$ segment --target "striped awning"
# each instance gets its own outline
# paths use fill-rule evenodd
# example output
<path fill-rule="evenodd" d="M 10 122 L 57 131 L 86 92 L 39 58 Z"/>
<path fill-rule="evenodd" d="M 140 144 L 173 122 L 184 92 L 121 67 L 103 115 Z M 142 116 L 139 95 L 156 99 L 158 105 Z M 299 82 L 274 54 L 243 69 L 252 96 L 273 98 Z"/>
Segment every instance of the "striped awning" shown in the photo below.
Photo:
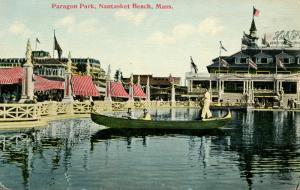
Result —
<path fill-rule="evenodd" d="M 49 80 L 40 76 L 36 75 L 33 76 L 33 77 L 35 81 L 34 84 L 34 90 L 37 91 L 45 91 L 55 89 L 64 89 L 64 82 L 62 81 Z"/>
<path fill-rule="evenodd" d="M 137 84 L 133 84 L 133 96 L 136 97 L 146 98 L 146 95 L 143 91 L 141 87 L 141 85 Z"/>
<path fill-rule="evenodd" d="M 11 68 L 1 68 L 0 71 L 0 84 L 13 84 L 20 83 L 22 80 L 24 73 L 24 71 L 22 67 L 15 67 Z"/>
<path fill-rule="evenodd" d="M 89 76 L 82 76 L 78 75 L 76 76 L 72 76 L 71 82 L 72 86 L 73 95 L 82 96 L 99 96 L 99 94 L 97 90 L 95 85 L 94 85 L 91 77 Z"/>
<path fill-rule="evenodd" d="M 111 87 L 111 96 L 114 97 L 124 97 L 128 98 L 129 96 L 127 92 L 125 90 L 121 82 L 120 81 L 116 82 L 111 81 L 113 82 L 110 83 Z"/>

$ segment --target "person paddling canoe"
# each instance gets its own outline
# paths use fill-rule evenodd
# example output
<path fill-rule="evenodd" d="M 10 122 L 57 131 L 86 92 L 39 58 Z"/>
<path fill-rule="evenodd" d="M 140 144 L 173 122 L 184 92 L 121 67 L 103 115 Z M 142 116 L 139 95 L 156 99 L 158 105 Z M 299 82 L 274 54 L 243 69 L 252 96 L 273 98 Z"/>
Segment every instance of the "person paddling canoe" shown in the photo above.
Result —
<path fill-rule="evenodd" d="M 149 114 L 147 109 L 142 110 L 144 111 L 143 115 L 141 119 L 146 120 L 151 120 L 151 115 Z"/>
<path fill-rule="evenodd" d="M 212 118 L 212 114 L 210 110 L 210 104 L 211 100 L 209 91 L 206 88 L 205 90 L 204 97 L 202 99 L 202 106 L 203 104 L 201 111 L 201 119 L 205 119 Z"/>

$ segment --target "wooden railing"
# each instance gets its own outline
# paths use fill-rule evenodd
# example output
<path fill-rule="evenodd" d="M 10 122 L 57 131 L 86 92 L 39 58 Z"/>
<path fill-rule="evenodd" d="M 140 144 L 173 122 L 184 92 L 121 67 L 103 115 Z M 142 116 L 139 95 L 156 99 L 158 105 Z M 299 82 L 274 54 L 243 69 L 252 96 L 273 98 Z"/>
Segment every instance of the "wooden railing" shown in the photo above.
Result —
<path fill-rule="evenodd" d="M 1 104 L 0 107 L 0 121 L 18 121 L 35 120 L 39 119 L 38 111 L 38 107 L 34 104 Z"/>
<path fill-rule="evenodd" d="M 92 103 L 90 101 L 82 102 L 60 102 L 48 101 L 46 102 L 41 102 L 34 104 L 0 104 L 0 122 L 7 121 L 17 121 L 38 120 L 46 116 L 64 115 L 81 114 L 90 114 L 92 110 L 97 112 L 112 111 L 120 111 L 125 110 L 130 107 L 131 108 L 139 109 L 150 108 L 169 108 L 173 107 L 178 108 L 182 108 L 199 107 L 199 101 L 179 101 L 175 102 L 167 101 L 141 101 L 129 102 L 131 101 L 124 102 L 102 101 L 96 101 Z M 228 103 L 218 104 L 213 102 L 211 105 L 216 106 L 238 106 L 238 103 Z"/>
<path fill-rule="evenodd" d="M 77 102 L 73 103 L 73 113 L 76 114 L 84 114 L 91 113 L 91 103 L 89 102 Z"/>

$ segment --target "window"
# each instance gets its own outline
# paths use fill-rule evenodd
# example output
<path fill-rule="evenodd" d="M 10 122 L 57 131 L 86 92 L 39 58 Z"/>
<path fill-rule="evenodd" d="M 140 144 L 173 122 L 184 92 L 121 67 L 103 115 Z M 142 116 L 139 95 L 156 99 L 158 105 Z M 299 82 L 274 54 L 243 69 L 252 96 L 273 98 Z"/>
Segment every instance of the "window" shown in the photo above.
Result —
<path fill-rule="evenodd" d="M 247 62 L 247 58 L 240 58 L 240 63 L 245 64 Z"/>
<path fill-rule="evenodd" d="M 289 64 L 289 58 L 284 58 L 283 61 L 285 64 Z"/>
<path fill-rule="evenodd" d="M 295 59 L 293 58 L 291 58 L 290 61 L 290 63 L 295 63 Z"/>
<path fill-rule="evenodd" d="M 268 58 L 261 58 L 261 63 L 263 64 L 267 64 L 268 62 Z"/>

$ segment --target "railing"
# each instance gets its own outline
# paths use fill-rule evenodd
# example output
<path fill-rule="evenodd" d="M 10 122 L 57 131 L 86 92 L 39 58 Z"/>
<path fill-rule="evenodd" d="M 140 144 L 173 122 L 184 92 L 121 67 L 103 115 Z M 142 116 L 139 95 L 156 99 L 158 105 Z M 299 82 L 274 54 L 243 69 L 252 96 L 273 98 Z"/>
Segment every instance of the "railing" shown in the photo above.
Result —
<path fill-rule="evenodd" d="M 200 106 L 198 101 L 178 101 L 174 102 L 168 101 L 130 101 L 124 102 L 102 101 L 96 101 L 92 103 L 90 101 L 82 102 L 60 102 L 49 101 L 45 102 L 41 102 L 34 104 L 0 104 L 0 122 L 7 121 L 17 121 L 38 120 L 44 117 L 67 114 L 90 114 L 92 110 L 97 112 L 112 111 L 120 111 L 125 110 L 130 107 L 135 109 L 154 108 L 172 108 L 170 107 L 179 108 L 198 107 Z M 231 102 L 219 104 L 213 102 L 212 105 L 215 106 L 238 106 L 241 104 Z"/>
<path fill-rule="evenodd" d="M 35 120 L 39 119 L 39 115 L 37 113 L 38 109 L 36 105 L 34 104 L 1 104 L 0 107 L 0 121 L 20 121 L 31 120 Z"/>
<path fill-rule="evenodd" d="M 86 114 L 91 112 L 91 103 L 89 102 L 77 102 L 73 103 L 73 113 L 76 114 Z"/>
<path fill-rule="evenodd" d="M 117 111 L 124 110 L 129 107 L 128 104 L 128 102 L 112 102 L 112 109 L 113 111 Z"/>
<path fill-rule="evenodd" d="M 67 113 L 67 108 L 66 103 L 62 102 L 57 102 L 56 113 L 59 114 L 63 114 Z"/>
<path fill-rule="evenodd" d="M 48 106 L 49 106 L 48 102 L 41 102 L 36 105 L 37 107 L 38 115 L 40 116 L 44 116 L 49 114 L 49 110 Z"/>
<path fill-rule="evenodd" d="M 254 93 L 274 93 L 274 90 L 272 89 L 254 89 Z"/>
<path fill-rule="evenodd" d="M 222 73 L 218 74 L 212 73 L 197 73 L 187 72 L 185 75 L 186 78 L 190 79 L 194 78 L 205 79 L 210 80 L 208 79 L 219 78 L 229 78 L 233 77 L 250 78 L 290 78 L 299 77 L 300 75 L 296 73 L 294 74 L 280 74 L 282 73 L 274 74 L 262 74 L 258 73 L 254 74 L 249 73 Z"/>

